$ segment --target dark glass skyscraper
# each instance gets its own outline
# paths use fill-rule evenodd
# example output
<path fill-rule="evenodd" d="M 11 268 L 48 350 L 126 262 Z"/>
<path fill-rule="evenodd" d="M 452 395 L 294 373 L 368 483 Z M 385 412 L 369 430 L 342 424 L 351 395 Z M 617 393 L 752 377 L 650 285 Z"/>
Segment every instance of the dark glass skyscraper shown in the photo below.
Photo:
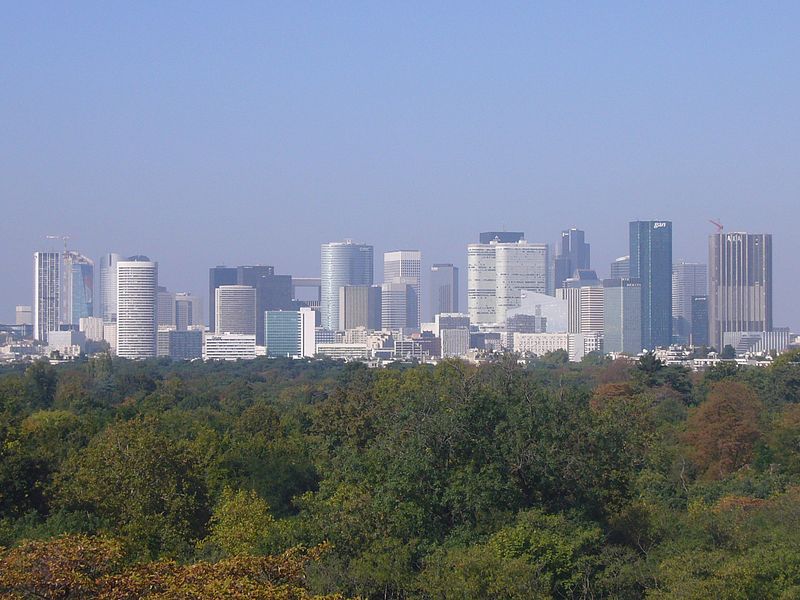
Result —
<path fill-rule="evenodd" d="M 660 346 L 667 347 L 672 343 L 672 223 L 668 221 L 633 221 L 629 225 L 630 265 L 630 277 L 641 281 L 641 318 L 642 348 L 649 350 Z"/>
<path fill-rule="evenodd" d="M 430 299 L 431 321 L 434 315 L 444 313 L 457 313 L 459 310 L 458 290 L 459 286 L 458 275 L 459 269 L 452 264 L 449 263 L 445 264 L 434 264 L 431 268 L 431 282 L 430 286 L 431 292 Z"/>
<path fill-rule="evenodd" d="M 233 267 L 218 266 L 209 269 L 209 331 L 215 331 L 215 321 L 216 305 L 215 300 L 217 288 L 223 285 L 237 285 L 237 269 Z"/>
<path fill-rule="evenodd" d="M 562 231 L 555 259 L 554 278 L 556 288 L 562 287 L 565 280 L 572 277 L 577 269 L 590 269 L 590 245 L 585 242 L 585 234 L 583 230 L 573 229 Z"/>

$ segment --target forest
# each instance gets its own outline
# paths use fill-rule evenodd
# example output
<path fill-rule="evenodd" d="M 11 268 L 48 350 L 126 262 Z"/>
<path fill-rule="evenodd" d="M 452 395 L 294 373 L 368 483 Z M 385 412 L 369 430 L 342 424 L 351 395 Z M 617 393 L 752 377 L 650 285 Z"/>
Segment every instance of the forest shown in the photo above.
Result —
<path fill-rule="evenodd" d="M 392 365 L 382 369 L 320 360 L 261 359 L 231 363 L 127 361 L 103 355 L 58 366 L 43 361 L 0 369 L 0 597 L 53 599 L 216 598 L 263 599 L 535 599 L 539 598 L 704 599 L 800 598 L 800 352 L 789 352 L 760 368 L 724 363 L 701 374 L 662 364 L 649 354 L 634 362 L 590 356 L 574 365 L 558 352 L 522 366 L 512 354 L 478 366 L 455 360 L 432 365 Z"/>

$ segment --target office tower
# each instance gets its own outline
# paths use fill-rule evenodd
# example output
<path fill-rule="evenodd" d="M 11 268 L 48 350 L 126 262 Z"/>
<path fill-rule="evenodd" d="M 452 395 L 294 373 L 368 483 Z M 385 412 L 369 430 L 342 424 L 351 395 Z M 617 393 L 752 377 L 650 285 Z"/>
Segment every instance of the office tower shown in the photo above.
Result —
<path fill-rule="evenodd" d="M 672 223 L 668 221 L 635 221 L 630 223 L 630 278 L 639 280 L 641 287 L 641 336 L 642 349 L 650 350 L 660 347 L 668 347 L 672 341 Z"/>
<path fill-rule="evenodd" d="M 445 264 L 434 264 L 431 268 L 431 292 L 430 297 L 431 319 L 434 319 L 436 314 L 449 313 L 457 313 L 459 309 L 459 269 L 452 264 L 447 263 Z"/>
<path fill-rule="evenodd" d="M 562 287 L 565 280 L 572 277 L 577 269 L 590 269 L 590 245 L 585 242 L 585 233 L 581 230 L 575 228 L 562 231 L 554 262 L 554 284 L 556 288 Z"/>
<path fill-rule="evenodd" d="M 256 335 L 256 289 L 246 285 L 223 285 L 216 288 L 215 293 L 215 332 L 219 335 L 223 334 Z"/>
<path fill-rule="evenodd" d="M 174 294 L 175 302 L 175 326 L 177 331 L 183 331 L 193 326 L 202 325 L 202 317 L 203 313 L 202 306 L 202 299 L 198 296 L 185 292 L 178 292 Z"/>
<path fill-rule="evenodd" d="M 119 357 L 137 359 L 157 356 L 157 303 L 158 269 L 157 263 L 144 256 L 134 256 L 117 262 L 117 304 L 116 352 Z"/>
<path fill-rule="evenodd" d="M 49 332 L 59 330 L 61 311 L 61 255 L 56 252 L 34 252 L 34 297 L 33 312 L 34 338 L 39 341 L 47 342 Z"/>
<path fill-rule="evenodd" d="M 520 301 L 519 306 L 510 310 L 507 316 L 506 327 L 510 318 L 514 322 L 521 314 L 541 318 L 541 324 L 545 332 L 552 333 L 568 332 L 569 321 L 568 316 L 568 301 L 543 293 L 523 289 L 520 293 Z M 534 322 L 535 326 L 540 326 Z"/>
<path fill-rule="evenodd" d="M 568 312 L 568 333 L 602 333 L 603 327 L 604 296 L 602 284 L 593 270 L 578 270 L 575 277 L 568 278 L 563 283 L 564 287 L 556 290 L 556 297 L 567 300 Z"/>
<path fill-rule="evenodd" d="M 469 244 L 467 250 L 467 260 L 468 264 L 467 271 L 467 293 L 468 313 L 473 324 L 493 323 L 497 321 L 496 308 L 496 293 L 497 289 L 496 278 L 495 249 L 497 244 L 482 243 L 480 244 Z"/>
<path fill-rule="evenodd" d="M 413 280 L 405 281 L 401 280 L 395 282 L 381 284 L 381 317 L 382 329 L 391 331 L 417 329 L 413 324 L 416 320 L 418 312 L 417 295 L 413 287 Z"/>
<path fill-rule="evenodd" d="M 322 327 L 329 330 L 339 330 L 339 288 L 349 285 L 373 285 L 373 259 L 374 251 L 371 245 L 353 243 L 351 239 L 343 242 L 332 242 L 321 245 L 321 296 L 320 303 Z"/>
<path fill-rule="evenodd" d="M 404 282 L 411 286 L 416 296 L 415 302 L 417 313 L 407 327 L 414 328 L 419 328 L 421 320 L 421 252 L 412 250 L 384 252 L 384 283 L 391 283 Z"/>
<path fill-rule="evenodd" d="M 116 322 L 117 307 L 116 303 L 117 299 L 117 264 L 121 257 L 118 253 L 107 253 L 102 256 L 99 261 L 99 286 L 98 290 L 99 310 L 97 316 L 101 316 L 106 324 Z"/>
<path fill-rule="evenodd" d="M 488 231 L 490 232 L 481 232 L 479 235 L 479 242 L 482 244 L 488 244 L 492 242 L 505 243 L 516 243 L 524 239 L 524 232 Z"/>
<path fill-rule="evenodd" d="M 17 305 L 15 309 L 15 325 L 33 325 L 33 310 L 31 306 L 27 305 Z"/>
<path fill-rule="evenodd" d="M 672 277 L 672 300 L 673 334 L 677 342 L 683 344 L 689 343 L 692 324 L 692 298 L 696 296 L 705 296 L 708 290 L 707 279 L 707 266 L 704 264 L 681 261 L 677 261 L 673 266 Z"/>
<path fill-rule="evenodd" d="M 237 285 L 237 269 L 223 266 L 218 266 L 209 269 L 209 331 L 216 331 L 215 314 L 216 316 L 216 289 L 221 286 L 226 285 Z"/>
<path fill-rule="evenodd" d="M 297 311 L 266 311 L 265 318 L 265 335 L 267 355 L 273 357 L 281 356 L 290 357 L 313 357 L 315 350 L 315 318 L 314 311 L 309 308 L 302 308 Z"/>
<path fill-rule="evenodd" d="M 83 333 L 88 341 L 104 341 L 104 325 L 102 317 L 82 317 L 79 322 L 79 331 Z"/>
<path fill-rule="evenodd" d="M 290 275 L 275 275 L 273 267 L 266 267 L 270 272 L 263 271 L 261 267 L 238 267 L 238 285 L 249 285 L 255 288 L 256 292 L 256 345 L 264 346 L 264 323 L 266 310 L 292 310 L 294 306 L 292 299 L 292 279 Z"/>
<path fill-rule="evenodd" d="M 637 280 L 625 279 L 607 279 L 603 281 L 604 293 L 604 314 L 603 323 L 604 351 L 608 353 L 623 353 L 634 356 L 642 351 L 641 318 L 642 303 L 641 298 L 641 285 Z"/>
<path fill-rule="evenodd" d="M 527 290 L 542 293 L 548 293 L 548 275 L 549 249 L 546 244 L 534 244 L 521 241 L 516 243 L 501 243 L 495 244 L 496 315 L 496 321 L 500 323 L 504 322 L 509 312 L 520 305 L 520 291 Z"/>
<path fill-rule="evenodd" d="M 159 327 L 175 327 L 176 322 L 175 309 L 175 297 L 173 293 L 168 291 L 166 287 L 158 286 L 157 291 L 157 323 Z"/>
<path fill-rule="evenodd" d="M 709 346 L 709 327 L 708 304 L 708 295 L 702 296 L 694 296 L 691 301 L 691 330 L 689 339 L 689 343 L 694 346 Z"/>
<path fill-rule="evenodd" d="M 345 330 L 361 327 L 371 330 L 380 330 L 382 326 L 381 322 L 382 302 L 381 297 L 382 293 L 381 286 L 359 285 L 361 286 L 344 286 L 339 289 L 339 323 L 340 329 Z"/>
<path fill-rule="evenodd" d="M 176 330 L 168 331 L 168 353 L 170 357 L 175 360 L 190 360 L 202 357 L 203 351 L 203 332 L 198 329 L 193 330 Z"/>
<path fill-rule="evenodd" d="M 758 332 L 771 331 L 773 327 L 772 298 L 772 234 L 752 234 L 736 232 L 714 234 L 709 237 L 709 255 L 710 283 L 708 297 L 709 342 L 721 351 L 724 332 Z"/>
<path fill-rule="evenodd" d="M 256 338 L 254 334 L 250 335 L 229 333 L 224 333 L 220 334 L 205 334 L 203 341 L 203 360 L 224 360 L 228 361 L 237 360 L 250 360 L 256 358 Z"/>
<path fill-rule="evenodd" d="M 62 267 L 63 285 L 61 297 L 62 301 L 62 323 L 69 325 L 78 325 L 81 318 L 94 316 L 93 304 L 94 298 L 94 262 L 87 257 L 72 251 L 67 251 L 62 255 L 63 263 Z"/>
<path fill-rule="evenodd" d="M 630 256 L 623 256 L 616 259 L 611 263 L 610 270 L 610 279 L 626 279 L 630 278 Z"/>

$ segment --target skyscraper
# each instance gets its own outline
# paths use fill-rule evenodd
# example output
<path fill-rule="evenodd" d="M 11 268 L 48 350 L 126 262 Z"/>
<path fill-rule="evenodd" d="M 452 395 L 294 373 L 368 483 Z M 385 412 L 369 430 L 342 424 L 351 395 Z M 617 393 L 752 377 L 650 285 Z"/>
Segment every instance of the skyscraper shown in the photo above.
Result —
<path fill-rule="evenodd" d="M 100 307 L 97 315 L 102 317 L 105 323 L 112 323 L 116 322 L 117 312 L 117 264 L 121 257 L 118 253 L 107 253 L 102 256 L 99 261 L 99 291 L 98 296 Z"/>
<path fill-rule="evenodd" d="M 373 285 L 373 270 L 374 250 L 372 246 L 365 244 L 358 244 L 349 239 L 343 242 L 332 242 L 321 245 L 321 299 L 320 306 L 322 327 L 329 330 L 339 330 L 339 288 L 348 285 Z"/>
<path fill-rule="evenodd" d="M 201 325 L 203 320 L 202 307 L 202 301 L 201 297 L 185 292 L 177 292 L 175 295 L 175 326 L 178 331 L 185 331 L 189 326 Z"/>
<path fill-rule="evenodd" d="M 604 297 L 603 334 L 605 352 L 624 353 L 635 357 L 642 349 L 641 320 L 641 285 L 637 280 L 623 279 L 607 279 L 603 281 Z"/>
<path fill-rule="evenodd" d="M 421 320 L 421 252 L 414 250 L 384 252 L 384 282 L 389 283 L 404 282 L 411 286 L 415 294 L 416 315 L 408 325 L 409 328 L 418 328 Z"/>
<path fill-rule="evenodd" d="M 673 265 L 672 280 L 672 299 L 673 333 L 678 342 L 684 344 L 688 343 L 692 329 L 692 298 L 696 296 L 706 296 L 708 288 L 707 274 L 708 270 L 706 264 L 678 261 Z"/>
<path fill-rule="evenodd" d="M 61 313 L 61 255 L 56 252 L 34 252 L 34 302 L 33 306 L 34 336 L 36 340 L 47 342 L 48 332 L 58 330 Z"/>
<path fill-rule="evenodd" d="M 344 330 L 362 327 L 372 330 L 379 330 L 382 326 L 381 322 L 382 302 L 381 297 L 382 291 L 381 286 L 363 286 L 344 286 L 339 289 L 340 294 L 339 303 L 340 312 L 339 319 L 339 327 Z"/>
<path fill-rule="evenodd" d="M 292 301 L 292 278 L 288 275 L 276 275 L 274 267 L 265 265 L 257 265 L 253 266 L 237 266 L 237 284 L 250 286 L 256 289 L 256 344 L 260 346 L 265 344 L 264 337 L 264 327 L 265 311 L 270 310 L 289 310 L 294 308 Z"/>
<path fill-rule="evenodd" d="M 232 267 L 218 266 L 209 269 L 209 319 L 208 323 L 210 331 L 216 331 L 215 314 L 216 316 L 216 289 L 223 285 L 237 285 L 237 269 Z"/>
<path fill-rule="evenodd" d="M 444 264 L 434 264 L 431 268 L 431 292 L 430 296 L 431 320 L 438 314 L 453 313 L 458 313 L 459 309 L 459 277 L 458 279 L 459 269 L 452 264 L 448 263 Z"/>
<path fill-rule="evenodd" d="M 405 281 L 401 277 L 393 282 L 381 284 L 381 321 L 383 329 L 392 331 L 417 329 L 419 325 L 414 325 L 418 313 L 417 296 L 411 279 Z"/>
<path fill-rule="evenodd" d="M 721 351 L 724 332 L 760 332 L 771 331 L 773 327 L 772 298 L 772 234 L 752 234 L 736 232 L 714 234 L 709 237 L 709 254 L 710 282 L 708 298 L 709 342 Z"/>
<path fill-rule="evenodd" d="M 313 357 L 315 350 L 315 317 L 313 309 L 307 308 L 302 308 L 297 311 L 266 311 L 265 318 L 265 337 L 268 356 L 305 357 Z"/>
<path fill-rule="evenodd" d="M 562 287 L 565 280 L 572 277 L 577 269 L 590 269 L 590 245 L 585 242 L 585 233 L 581 230 L 573 228 L 562 232 L 554 261 L 555 288 Z"/>
<path fill-rule="evenodd" d="M 527 290 L 542 293 L 548 293 L 548 277 L 549 249 L 546 244 L 537 244 L 529 243 L 524 240 L 516 243 L 495 243 L 496 314 L 496 320 L 500 323 L 504 322 L 510 310 L 520 306 L 520 291 Z"/>
<path fill-rule="evenodd" d="M 159 327 L 175 327 L 176 323 L 175 304 L 175 295 L 163 286 L 158 286 L 157 291 L 157 323 Z"/>
<path fill-rule="evenodd" d="M 630 223 L 630 278 L 639 280 L 641 287 L 641 338 L 642 348 L 649 350 L 659 347 L 668 347 L 672 341 L 672 223 L 668 221 L 635 221 Z"/>
<path fill-rule="evenodd" d="M 611 263 L 610 270 L 610 279 L 626 279 L 630 277 L 630 256 L 623 256 L 616 259 Z"/>
<path fill-rule="evenodd" d="M 689 343 L 695 346 L 709 346 L 709 328 L 708 305 L 708 296 L 696 296 L 691 299 L 692 309 L 691 317 L 692 319 Z"/>
<path fill-rule="evenodd" d="M 117 262 L 117 306 L 116 351 L 118 356 L 131 359 L 154 357 L 157 353 L 157 301 L 158 265 L 145 256 L 135 256 Z"/>
<path fill-rule="evenodd" d="M 495 253 L 496 244 L 488 243 L 469 244 L 467 250 L 467 295 L 468 313 L 472 324 L 478 324 L 493 323 L 497 322 L 496 291 L 497 291 Z"/>
<path fill-rule="evenodd" d="M 229 334 L 256 335 L 256 289 L 246 285 L 222 285 L 215 290 L 215 328 L 216 335 Z"/>
<path fill-rule="evenodd" d="M 68 251 L 62 255 L 63 263 L 62 316 L 62 323 L 70 325 L 78 325 L 81 318 L 89 317 L 94 315 L 93 303 L 94 297 L 94 263 L 91 259 L 76 252 Z"/>

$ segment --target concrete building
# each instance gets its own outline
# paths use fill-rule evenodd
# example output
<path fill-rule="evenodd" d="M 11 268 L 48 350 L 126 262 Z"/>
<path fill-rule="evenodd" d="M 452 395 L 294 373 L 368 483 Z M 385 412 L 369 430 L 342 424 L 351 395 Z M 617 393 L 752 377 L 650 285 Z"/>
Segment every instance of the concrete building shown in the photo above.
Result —
<path fill-rule="evenodd" d="M 175 325 L 177 331 L 184 331 L 191 327 L 203 325 L 203 315 L 202 298 L 187 292 L 178 292 L 174 294 L 175 306 Z"/>
<path fill-rule="evenodd" d="M 61 320 L 61 258 L 58 252 L 34 252 L 34 290 L 33 319 L 34 339 L 47 343 L 48 332 L 58 330 Z"/>
<path fill-rule="evenodd" d="M 382 329 L 393 331 L 401 331 L 406 332 L 419 330 L 417 293 L 414 288 L 413 280 L 405 281 L 401 278 L 389 283 L 384 283 L 381 287 L 381 323 Z"/>
<path fill-rule="evenodd" d="M 265 335 L 267 356 L 274 357 L 280 356 L 291 357 L 313 357 L 315 353 L 315 323 L 314 310 L 307 308 L 302 308 L 297 311 L 266 311 L 265 318 Z"/>
<path fill-rule="evenodd" d="M 175 300 L 175 295 L 166 288 L 162 286 L 158 286 L 157 291 L 157 322 L 159 327 L 176 327 Z"/>
<path fill-rule="evenodd" d="M 638 280 L 624 279 L 608 279 L 603 281 L 604 289 L 604 327 L 603 331 L 604 349 L 605 353 L 623 353 L 634 356 L 642 352 L 641 322 L 641 286 Z"/>
<path fill-rule="evenodd" d="M 339 288 L 339 317 L 338 322 L 342 330 L 354 329 L 360 327 L 372 330 L 378 330 L 382 328 L 382 287 L 374 285 L 370 286 L 364 285 L 352 286 L 348 285 Z"/>
<path fill-rule="evenodd" d="M 48 332 L 48 353 L 57 352 L 63 357 L 76 357 L 85 352 L 86 337 L 82 332 L 71 330 L 64 330 L 62 331 L 52 331 Z"/>
<path fill-rule="evenodd" d="M 319 343 L 316 348 L 316 354 L 336 360 L 343 360 L 347 361 L 360 360 L 367 360 L 370 356 L 370 351 L 366 344 L 325 343 Z"/>
<path fill-rule="evenodd" d="M 99 261 L 99 281 L 98 292 L 99 308 L 97 316 L 101 316 L 105 323 L 115 323 L 117 314 L 117 264 L 122 258 L 119 254 L 113 253 L 107 253 L 102 256 Z"/>
<path fill-rule="evenodd" d="M 221 334 L 205 335 L 203 345 L 203 360 L 247 360 L 256 358 L 256 342 L 254 333 L 249 335 L 245 334 L 223 333 Z"/>
<path fill-rule="evenodd" d="M 567 278 L 563 283 L 564 287 L 556 290 L 556 297 L 567 301 L 568 325 L 568 333 L 603 333 L 603 287 L 595 272 L 591 270 L 576 270 L 576 277 Z"/>
<path fill-rule="evenodd" d="M 723 343 L 723 337 L 726 332 L 750 332 L 771 331 L 773 327 L 772 288 L 772 234 L 750 234 L 742 232 L 713 234 L 709 238 L 709 257 L 710 279 L 708 298 L 709 332 L 709 342 L 721 351 Z"/>
<path fill-rule="evenodd" d="M 216 331 L 216 289 L 221 286 L 226 285 L 237 285 L 238 281 L 237 277 L 238 273 L 236 267 L 217 266 L 209 269 L 209 318 L 208 323 L 210 331 Z"/>
<path fill-rule="evenodd" d="M 371 245 L 353 243 L 351 239 L 343 242 L 332 242 L 321 245 L 321 293 L 320 306 L 322 327 L 332 331 L 339 329 L 339 289 L 344 286 L 353 285 L 366 285 L 371 286 L 373 282 L 374 249 Z"/>
<path fill-rule="evenodd" d="M 672 223 L 668 221 L 632 221 L 629 226 L 630 238 L 630 278 L 639 280 L 641 287 L 641 344 L 644 349 L 651 350 L 657 347 L 668 347 L 672 342 Z"/>
<path fill-rule="evenodd" d="M 223 285 L 216 288 L 215 293 L 215 313 L 216 334 L 222 334 L 226 333 L 242 335 L 256 335 L 256 289 L 246 285 Z"/>
<path fill-rule="evenodd" d="M 104 322 L 102 317 L 82 317 L 79 322 L 79 331 L 84 333 L 86 340 L 93 341 L 104 341 Z"/>
<path fill-rule="evenodd" d="M 705 264 L 682 261 L 678 261 L 673 265 L 672 278 L 672 303 L 673 333 L 674 341 L 680 344 L 688 344 L 691 336 L 692 320 L 692 298 L 698 296 L 706 296 L 708 292 L 708 268 Z"/>
<path fill-rule="evenodd" d="M 15 308 L 15 325 L 33 325 L 33 311 L 31 305 L 17 305 Z"/>
<path fill-rule="evenodd" d="M 564 281 L 573 276 L 578 269 L 590 270 L 590 245 L 585 242 L 585 233 L 581 230 L 573 228 L 568 230 L 562 231 L 554 260 L 554 284 L 555 288 L 564 287 Z"/>
<path fill-rule="evenodd" d="M 511 311 L 519 307 L 521 300 L 521 292 L 525 290 L 545 294 L 549 291 L 548 280 L 549 249 L 546 244 L 534 244 L 521 241 L 514 244 L 495 244 L 496 311 L 496 318 L 497 322 L 503 323 Z"/>
<path fill-rule="evenodd" d="M 551 352 L 560 350 L 569 351 L 570 334 L 565 332 L 563 333 L 513 333 L 513 350 L 522 354 L 530 354 L 536 356 L 541 356 Z"/>
<path fill-rule="evenodd" d="M 452 264 L 435 264 L 431 266 L 430 281 L 431 290 L 430 299 L 431 320 L 436 314 L 445 313 L 459 313 L 459 269 Z"/>
<path fill-rule="evenodd" d="M 116 352 L 118 356 L 133 359 L 155 357 L 157 350 L 157 303 L 158 265 L 145 256 L 135 256 L 117 262 L 117 301 Z"/>
<path fill-rule="evenodd" d="M 469 244 L 467 250 L 467 296 L 468 312 L 472 323 L 497 323 L 497 307 L 496 296 L 497 292 L 495 250 L 497 244 L 491 243 Z"/>
<path fill-rule="evenodd" d="M 416 250 L 398 250 L 384 253 L 384 283 L 404 283 L 410 285 L 415 295 L 415 302 L 416 313 L 409 323 L 407 327 L 418 330 L 421 322 L 421 252 Z"/>
<path fill-rule="evenodd" d="M 569 328 L 568 307 L 568 301 L 543 293 L 523 289 L 520 294 L 520 305 L 509 313 L 509 317 L 514 317 L 518 315 L 528 315 L 542 318 L 546 333 L 567 333 Z"/>

